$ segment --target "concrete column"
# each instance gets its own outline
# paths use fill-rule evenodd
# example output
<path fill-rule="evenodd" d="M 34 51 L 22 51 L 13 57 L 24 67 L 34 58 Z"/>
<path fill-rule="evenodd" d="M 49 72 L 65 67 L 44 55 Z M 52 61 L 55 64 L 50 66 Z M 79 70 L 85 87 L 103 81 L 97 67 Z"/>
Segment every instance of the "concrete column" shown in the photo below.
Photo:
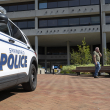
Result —
<path fill-rule="evenodd" d="M 103 28 L 105 24 L 106 26 L 106 15 L 104 11 L 102 11 L 102 22 L 103 26 L 102 29 L 103 27 L 102 32 L 103 30 L 102 37 L 102 43 L 103 51 L 102 55 L 103 53 L 104 58 L 103 59 L 104 65 L 106 63 L 105 60 L 106 60 L 106 56 L 104 55 L 105 53 L 103 52 L 107 52 L 105 51 L 107 47 L 106 44 L 106 33 L 104 32 L 104 28 Z M 105 5 L 105 0 L 102 0 L 102 5 Z"/>
<path fill-rule="evenodd" d="M 102 12 L 102 21 L 103 25 L 106 25 L 106 16 L 105 12 Z"/>
<path fill-rule="evenodd" d="M 47 73 L 47 60 L 45 58 L 45 69 Z"/>
<path fill-rule="evenodd" d="M 106 34 L 104 29 L 104 25 L 106 25 L 106 20 L 105 17 L 106 17 L 105 12 L 103 11 L 103 5 L 105 5 L 105 0 L 100 0 L 100 3 L 102 3 L 100 4 L 101 7 L 100 7 L 100 10 L 101 11 L 100 14 L 101 14 L 101 26 L 100 29 L 102 29 L 100 30 L 101 31 L 102 38 L 101 38 L 101 47 L 103 48 L 101 49 L 102 50 L 102 54 L 103 56 L 102 56 L 102 65 L 104 65 L 105 64 L 105 59 L 107 58 L 104 56 L 104 53 L 106 48 Z M 102 30 L 102 31 L 101 30 Z"/>
<path fill-rule="evenodd" d="M 93 45 L 90 46 L 91 50 L 91 55 L 93 52 Z"/>
<path fill-rule="evenodd" d="M 38 17 L 35 17 L 35 29 L 38 29 Z"/>
<path fill-rule="evenodd" d="M 39 18 L 35 17 L 35 29 L 38 29 L 38 19 Z M 35 10 L 38 10 L 38 0 L 35 0 Z"/>
<path fill-rule="evenodd" d="M 102 0 L 102 4 L 105 5 L 105 0 Z"/>
<path fill-rule="evenodd" d="M 50 74 L 51 72 L 51 67 L 52 69 L 51 61 L 50 63 Z"/>
<path fill-rule="evenodd" d="M 70 65 L 70 43 L 71 42 L 67 41 L 67 65 Z"/>
<path fill-rule="evenodd" d="M 38 57 L 38 36 L 35 36 L 35 51 L 37 55 L 37 59 Z"/>
<path fill-rule="evenodd" d="M 47 59 L 45 59 L 45 69 L 47 73 Z M 47 54 L 47 47 L 45 47 L 45 57 Z"/>
<path fill-rule="evenodd" d="M 45 55 L 47 55 L 47 47 L 45 47 Z"/>
<path fill-rule="evenodd" d="M 106 33 L 103 33 L 102 36 L 102 42 L 103 52 L 107 52 L 105 51 L 106 49 Z M 106 58 L 105 53 L 102 53 L 104 57 L 103 59 L 104 65 L 106 62 L 105 63 Z"/>
<path fill-rule="evenodd" d="M 35 0 L 35 10 L 38 10 L 38 0 Z"/>

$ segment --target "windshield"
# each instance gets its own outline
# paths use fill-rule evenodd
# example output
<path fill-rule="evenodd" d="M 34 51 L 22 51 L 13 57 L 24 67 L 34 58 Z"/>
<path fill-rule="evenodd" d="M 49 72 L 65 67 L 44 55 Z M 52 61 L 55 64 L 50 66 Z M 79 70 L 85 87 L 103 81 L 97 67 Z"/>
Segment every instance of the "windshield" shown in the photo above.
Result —
<path fill-rule="evenodd" d="M 9 35 L 9 32 L 7 24 L 0 22 L 0 32 L 2 32 Z"/>

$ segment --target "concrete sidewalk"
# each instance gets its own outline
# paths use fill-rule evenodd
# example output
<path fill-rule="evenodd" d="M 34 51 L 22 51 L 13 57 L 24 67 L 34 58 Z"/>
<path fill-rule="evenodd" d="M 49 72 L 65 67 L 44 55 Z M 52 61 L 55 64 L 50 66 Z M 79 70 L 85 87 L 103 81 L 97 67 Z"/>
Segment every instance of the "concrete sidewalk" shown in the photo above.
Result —
<path fill-rule="evenodd" d="M 38 75 L 38 82 L 36 90 L 33 92 L 24 92 L 23 88 L 20 85 L 11 89 L 0 92 L 0 110 L 110 110 L 110 78 L 106 76 L 100 76 L 100 78 L 96 79 L 94 78 L 90 75 L 83 75 L 79 76 L 67 75 L 60 75 L 46 74 L 44 75 Z"/>

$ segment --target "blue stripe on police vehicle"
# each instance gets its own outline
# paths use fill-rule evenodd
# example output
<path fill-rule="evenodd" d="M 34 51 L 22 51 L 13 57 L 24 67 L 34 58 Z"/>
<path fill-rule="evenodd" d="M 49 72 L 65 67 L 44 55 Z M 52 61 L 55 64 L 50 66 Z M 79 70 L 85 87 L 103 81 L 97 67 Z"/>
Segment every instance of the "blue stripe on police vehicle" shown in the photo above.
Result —
<path fill-rule="evenodd" d="M 13 44 L 10 43 L 1 39 L 0 40 L 1 41 L 7 43 L 11 45 L 15 45 L 14 46 L 22 48 L 32 52 L 35 52 L 33 51 L 28 49 L 17 45 Z"/>
<path fill-rule="evenodd" d="M 22 44 L 28 46 L 26 44 L 19 41 L 11 38 L 11 37 L 4 34 L 0 32 L 0 35 L 2 35 L 9 38 L 18 42 Z M 35 52 L 33 51 L 28 49 L 14 44 L 11 44 L 12 45 L 22 48 L 23 48 L 32 52 Z M 1 38 L 0 40 L 6 43 L 9 43 L 10 44 L 9 42 L 3 41 Z"/>
<path fill-rule="evenodd" d="M 0 35 L 2 35 L 9 38 L 18 42 L 24 45 L 26 45 L 26 44 L 14 39 L 13 39 L 9 36 L 5 35 L 5 34 L 0 32 Z"/>
<path fill-rule="evenodd" d="M 25 56 L 25 52 L 24 51 L 15 49 L 9 48 L 9 54 L 10 52 L 9 57 L 7 54 L 3 53 L 1 53 L 1 55 L 0 59 L 1 57 L 0 62 L 0 71 L 3 71 L 3 66 L 7 64 L 7 65 L 9 69 L 13 69 L 13 68 L 17 69 L 22 67 L 23 68 L 27 67 L 27 56 Z M 13 54 L 17 54 L 18 55 L 13 55 Z"/>

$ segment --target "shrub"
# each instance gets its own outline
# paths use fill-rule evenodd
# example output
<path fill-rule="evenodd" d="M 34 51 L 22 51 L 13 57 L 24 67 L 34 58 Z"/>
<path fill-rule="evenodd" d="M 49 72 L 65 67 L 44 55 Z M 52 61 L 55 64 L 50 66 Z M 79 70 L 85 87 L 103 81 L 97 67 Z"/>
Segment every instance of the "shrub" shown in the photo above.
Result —
<path fill-rule="evenodd" d="M 77 66 L 77 67 L 90 66 L 94 66 L 94 64 L 89 64 L 87 65 L 68 65 L 70 66 L 66 65 L 68 66 L 63 66 L 61 72 L 59 73 L 64 74 L 68 74 L 73 73 L 71 74 L 75 74 L 77 73 L 71 71 L 77 68 L 75 67 Z M 80 73 L 83 74 L 91 74 L 88 72 L 84 73 Z"/>

